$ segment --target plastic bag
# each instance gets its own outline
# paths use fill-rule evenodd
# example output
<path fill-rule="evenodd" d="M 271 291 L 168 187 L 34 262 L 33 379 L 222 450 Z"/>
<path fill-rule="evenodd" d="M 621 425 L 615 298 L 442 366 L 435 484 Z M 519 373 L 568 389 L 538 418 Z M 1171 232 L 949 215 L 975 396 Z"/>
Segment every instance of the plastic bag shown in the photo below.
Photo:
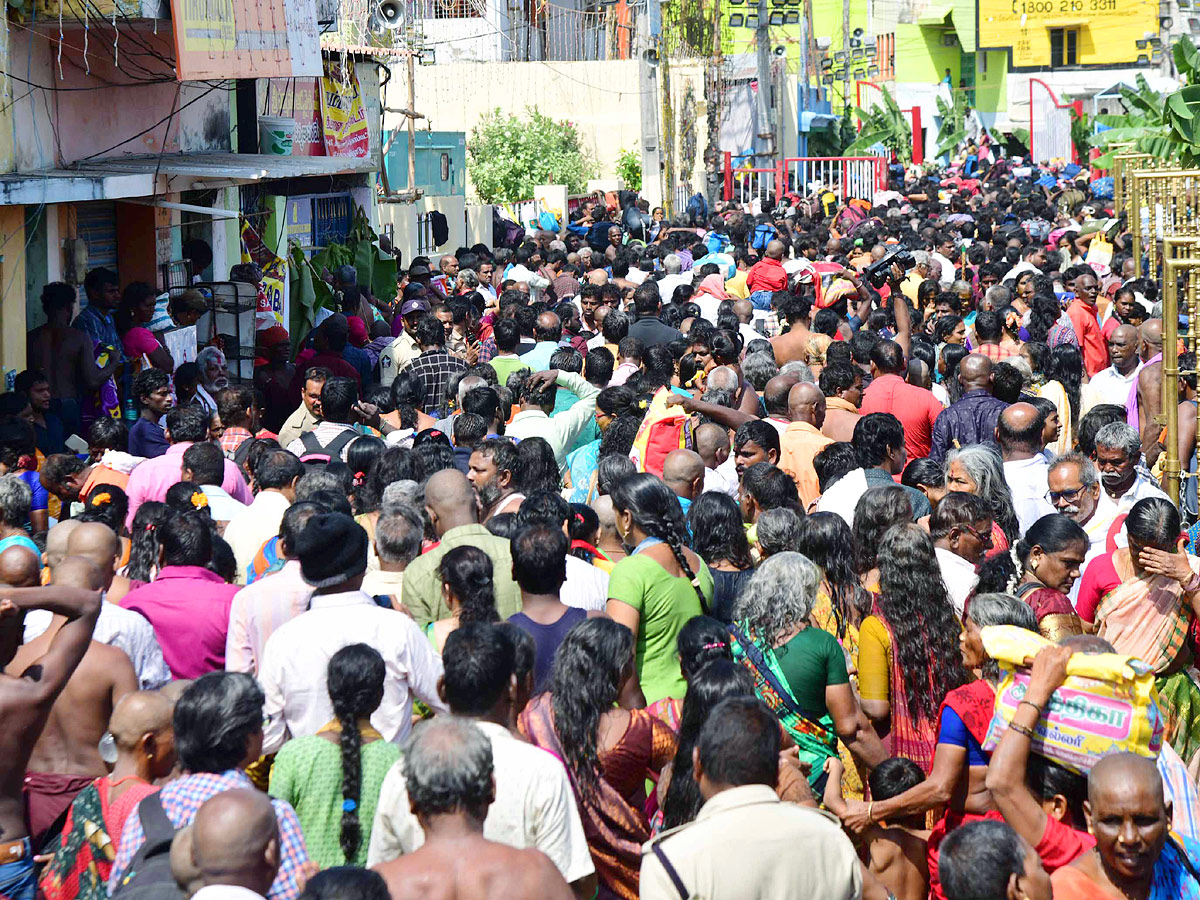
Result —
<path fill-rule="evenodd" d="M 1053 695 L 1045 713 L 1034 728 L 1033 750 L 1076 773 L 1085 774 L 1104 756 L 1116 752 L 1129 752 L 1150 758 L 1158 757 L 1163 742 L 1163 719 L 1157 704 L 1153 670 L 1139 659 L 1119 654 L 1075 654 L 1068 660 L 1066 681 Z M 980 630 L 986 652 L 1001 665 L 1002 679 L 997 689 L 993 716 L 983 748 L 991 752 L 998 745 L 1029 685 L 1029 671 L 1023 668 L 1024 661 L 1052 643 L 1035 633 L 1013 626 L 992 626 Z"/>

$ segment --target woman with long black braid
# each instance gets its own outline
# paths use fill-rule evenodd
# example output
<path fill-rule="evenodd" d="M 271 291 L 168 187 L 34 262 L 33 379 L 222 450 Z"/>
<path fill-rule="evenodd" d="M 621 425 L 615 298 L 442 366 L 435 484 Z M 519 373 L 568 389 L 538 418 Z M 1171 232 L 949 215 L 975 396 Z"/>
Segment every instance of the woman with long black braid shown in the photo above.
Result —
<path fill-rule="evenodd" d="M 616 520 L 616 527 L 629 556 L 617 563 L 610 574 L 607 613 L 612 619 L 628 627 L 635 636 L 635 668 L 647 705 L 666 697 L 683 698 L 686 687 L 675 652 L 677 636 L 685 623 L 710 608 L 713 596 L 713 577 L 701 559 L 685 545 L 686 530 L 679 500 L 660 478 L 643 472 L 616 483 L 611 494 Z"/>
<path fill-rule="evenodd" d="M 399 747 L 385 739 L 370 725 L 370 717 L 382 702 L 386 669 L 380 653 L 362 643 L 347 645 L 332 656 L 327 668 L 327 687 L 336 717 L 313 735 L 297 738 L 286 743 L 277 755 L 270 779 L 270 794 L 291 804 L 298 816 L 310 858 L 323 868 L 346 865 L 365 866 L 372 824 L 382 783 L 389 769 L 399 758 Z"/>

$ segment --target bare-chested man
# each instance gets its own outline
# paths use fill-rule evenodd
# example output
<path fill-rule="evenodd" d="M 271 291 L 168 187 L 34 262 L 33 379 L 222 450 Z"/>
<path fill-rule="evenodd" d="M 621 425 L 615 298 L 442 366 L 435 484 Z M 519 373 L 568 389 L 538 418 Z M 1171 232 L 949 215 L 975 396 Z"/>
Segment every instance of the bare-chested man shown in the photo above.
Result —
<path fill-rule="evenodd" d="M 132 585 L 129 578 L 116 574 L 115 569 L 121 549 L 119 538 L 108 526 L 98 522 L 89 522 L 82 524 L 69 535 L 67 555 L 85 558 L 95 564 L 101 572 L 104 583 L 101 589 L 106 591 L 105 600 L 111 603 L 117 603 L 131 590 Z"/>
<path fill-rule="evenodd" d="M 91 338 L 83 330 L 70 326 L 76 299 L 74 287 L 61 282 L 54 282 L 43 287 L 41 301 L 48 322 L 32 331 L 27 335 L 27 361 L 29 368 L 46 372 L 51 385 L 52 409 L 62 417 L 66 435 L 82 432 L 79 402 L 80 398 L 98 389 L 116 370 L 120 362 L 119 357 L 113 359 L 103 368 L 97 367 Z"/>
<path fill-rule="evenodd" d="M 173 702 L 161 692 L 128 693 L 116 704 L 108 725 L 116 755 L 111 774 L 101 777 L 78 795 L 64 824 L 62 843 L 44 870 L 39 885 L 47 900 L 71 900 L 86 887 L 105 885 L 112 867 L 111 846 L 119 840 L 127 818 L 136 811 L 139 802 L 159 789 L 153 782 L 169 775 L 177 762 L 172 725 Z M 109 844 L 93 830 L 101 823 Z M 102 812 L 102 823 L 97 820 L 97 806 Z"/>
<path fill-rule="evenodd" d="M 69 519 L 56 523 L 46 534 L 46 548 L 42 560 L 46 570 L 44 581 L 52 580 L 54 570 L 69 553 L 68 546 L 71 533 L 82 523 L 74 519 Z"/>
<path fill-rule="evenodd" d="M 1163 350 L 1162 321 L 1158 319 L 1149 319 L 1140 327 L 1142 342 L 1140 353 L 1145 364 L 1137 377 L 1137 422 L 1133 423 L 1138 428 L 1142 438 L 1143 453 L 1151 453 L 1161 432 L 1161 425 L 1155 420 L 1162 411 L 1162 354 Z"/>
<path fill-rule="evenodd" d="M 535 849 L 516 849 L 483 838 L 483 822 L 495 795 L 491 743 L 477 725 L 461 719 L 437 719 L 418 729 L 405 757 L 409 803 L 425 834 L 425 844 L 416 851 L 375 867 L 386 881 L 392 900 L 487 900 L 518 897 L 570 900 L 573 894 L 561 874 L 545 854 Z"/>
<path fill-rule="evenodd" d="M 0 719 L 5 723 L 0 732 L 0 861 L 6 864 L 0 883 L 0 894 L 13 900 L 34 900 L 33 850 L 25 820 L 23 784 L 29 758 L 59 694 L 86 653 L 101 601 L 99 592 L 57 585 L 43 588 L 14 588 L 6 585 L 25 582 L 31 569 L 36 574 L 40 561 L 26 548 L 12 547 L 0 554 L 0 646 L 0 663 L 7 667 L 21 646 L 24 614 L 31 609 L 45 609 L 66 619 L 41 656 L 33 660 L 18 676 L 0 673 Z"/>
<path fill-rule="evenodd" d="M 108 771 L 97 748 L 106 730 L 116 702 L 139 687 L 130 658 L 121 650 L 91 640 L 83 657 L 52 706 L 27 763 L 25 789 L 31 838 L 36 846 L 41 846 L 78 792 Z M 102 588 L 102 574 L 92 562 L 78 557 L 66 557 L 55 570 L 55 586 L 97 591 Z M 68 620 L 59 613 L 45 632 L 20 647 L 5 671 L 15 676 L 31 667 L 50 650 L 55 638 Z"/>

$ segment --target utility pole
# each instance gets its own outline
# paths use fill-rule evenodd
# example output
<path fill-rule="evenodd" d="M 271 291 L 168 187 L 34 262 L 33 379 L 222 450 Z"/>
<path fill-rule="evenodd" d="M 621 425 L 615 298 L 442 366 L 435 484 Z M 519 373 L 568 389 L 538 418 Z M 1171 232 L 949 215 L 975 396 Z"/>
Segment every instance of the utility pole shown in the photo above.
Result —
<path fill-rule="evenodd" d="M 405 190 L 393 193 L 388 182 L 385 160 L 392 143 L 397 135 L 397 131 L 392 132 L 382 150 L 380 169 L 385 198 L 415 201 L 421 197 L 423 192 L 415 185 L 415 123 L 417 119 L 425 119 L 424 115 L 415 111 L 415 52 L 410 44 L 406 54 L 408 85 L 407 90 L 407 108 L 397 109 L 384 106 L 383 112 L 404 116 L 407 121 L 407 147 L 408 151 L 407 166 L 408 185 Z"/>
<path fill-rule="evenodd" d="M 666 189 L 662 183 L 662 173 L 659 134 L 659 84 L 658 73 L 661 25 L 661 0 L 643 0 L 637 11 L 637 39 L 634 50 L 638 55 L 639 85 L 639 104 L 641 127 L 642 194 L 652 206 L 662 204 Z"/>
<path fill-rule="evenodd" d="M 850 105 L 849 101 L 851 73 L 851 59 L 850 38 L 851 34 L 850 23 L 850 0 L 842 0 L 842 49 L 845 56 L 845 65 L 843 79 L 843 109 L 848 111 Z"/>
<path fill-rule="evenodd" d="M 767 0 L 757 0 L 756 65 L 758 87 L 756 108 L 757 110 L 759 147 L 758 156 L 771 156 L 774 150 L 773 131 L 770 120 L 771 91 L 770 58 L 771 53 L 768 23 L 769 13 Z"/>

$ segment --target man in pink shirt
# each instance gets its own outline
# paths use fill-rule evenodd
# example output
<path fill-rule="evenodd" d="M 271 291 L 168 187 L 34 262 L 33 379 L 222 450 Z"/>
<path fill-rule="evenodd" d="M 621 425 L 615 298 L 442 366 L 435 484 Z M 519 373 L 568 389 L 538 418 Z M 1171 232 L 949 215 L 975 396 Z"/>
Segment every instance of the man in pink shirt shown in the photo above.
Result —
<path fill-rule="evenodd" d="M 233 597 L 238 591 L 238 585 L 229 584 L 206 567 L 212 556 L 212 541 L 209 523 L 198 513 L 187 512 L 169 517 L 159 530 L 162 564 L 153 581 L 129 592 L 119 601 L 122 607 L 139 613 L 150 622 L 160 643 L 165 661 L 175 679 L 194 679 L 207 672 L 224 670 L 227 634 Z"/>
<path fill-rule="evenodd" d="M 162 501 L 170 487 L 182 480 L 182 456 L 191 444 L 207 440 L 209 417 L 205 410 L 192 406 L 179 406 L 169 411 L 165 417 L 165 434 L 170 446 L 164 455 L 140 463 L 130 475 L 126 490 L 129 500 L 129 508 L 126 525 L 131 528 L 136 511 L 146 501 Z M 235 463 L 227 458 L 224 462 L 224 477 L 220 487 L 234 499 L 248 506 L 253 500 L 253 496 Z"/>
<path fill-rule="evenodd" d="M 900 421 L 904 430 L 906 450 L 909 460 L 927 457 L 930 453 L 933 426 L 943 407 L 930 391 L 907 383 L 902 377 L 905 367 L 904 353 L 900 345 L 893 341 L 881 341 L 870 352 L 873 380 L 863 395 L 860 412 L 864 416 L 873 413 L 890 413 Z"/>

